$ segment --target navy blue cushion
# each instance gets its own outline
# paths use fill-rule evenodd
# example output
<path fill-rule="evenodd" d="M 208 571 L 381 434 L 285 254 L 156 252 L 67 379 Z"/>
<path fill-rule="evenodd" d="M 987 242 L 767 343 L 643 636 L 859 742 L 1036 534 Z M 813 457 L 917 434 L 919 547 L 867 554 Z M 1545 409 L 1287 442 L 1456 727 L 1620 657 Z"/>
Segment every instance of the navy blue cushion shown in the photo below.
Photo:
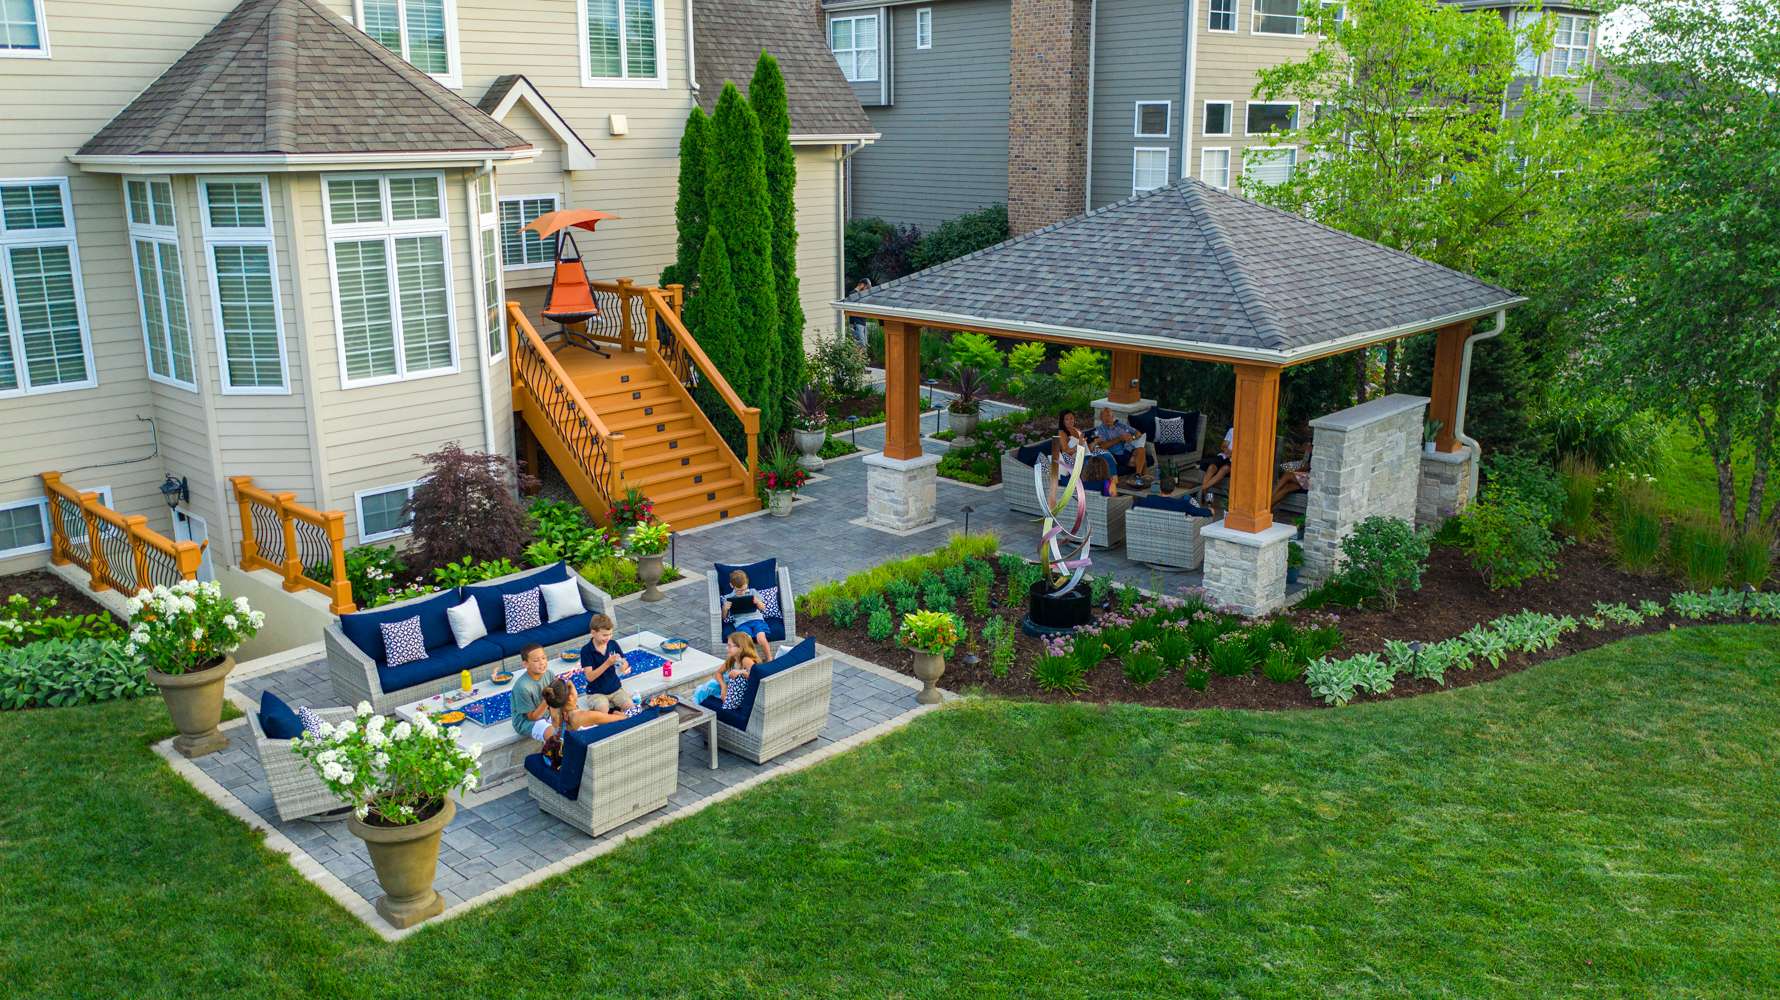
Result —
<path fill-rule="evenodd" d="M 480 584 L 464 588 L 463 596 L 476 599 L 486 628 L 491 635 L 506 632 L 503 595 L 516 594 L 540 585 L 559 582 L 570 578 L 566 563 L 560 562 L 503 582 Z"/>
<path fill-rule="evenodd" d="M 1016 450 L 1014 454 L 1015 459 L 1022 464 L 1030 467 L 1034 465 L 1040 456 L 1048 456 L 1054 444 L 1048 440 L 1023 446 Z"/>
<path fill-rule="evenodd" d="M 604 650 L 596 650 L 591 642 L 584 644 L 580 653 L 580 663 L 584 666 L 594 666 L 613 653 L 624 654 L 616 639 L 612 639 Z M 619 692 L 622 688 L 622 682 L 615 668 L 598 676 L 589 683 L 589 693 L 611 695 Z"/>
<path fill-rule="evenodd" d="M 700 703 L 715 711 L 720 721 L 737 729 L 745 731 L 760 684 L 764 679 L 796 665 L 808 662 L 815 657 L 815 641 L 813 637 L 807 637 L 795 645 L 782 651 L 772 660 L 754 667 L 745 693 L 742 700 L 735 709 L 725 710 L 720 707 L 720 700 L 711 697 Z"/>
<path fill-rule="evenodd" d="M 1214 516 L 1212 511 L 1194 501 L 1190 495 L 1184 493 L 1174 497 L 1146 496 L 1140 497 L 1134 501 L 1133 508 L 1154 509 L 1202 517 Z"/>
<path fill-rule="evenodd" d="M 303 727 L 295 711 L 279 697 L 268 690 L 263 692 L 258 715 L 260 727 L 265 736 L 270 739 L 289 740 L 303 733 Z"/>
<path fill-rule="evenodd" d="M 455 646 L 447 615 L 448 610 L 463 600 L 454 587 L 423 600 L 375 610 L 341 615 L 339 621 L 342 633 L 379 666 L 386 662 L 387 657 L 380 626 L 416 616 L 420 618 L 424 641 L 428 649 L 445 645 Z"/>
<path fill-rule="evenodd" d="M 487 638 L 481 638 L 460 649 L 453 644 L 430 650 L 426 658 L 394 667 L 378 666 L 380 684 L 385 692 L 392 692 L 454 675 L 463 670 L 472 670 L 499 661 L 504 657 L 500 647 Z"/>
<path fill-rule="evenodd" d="M 566 765 L 561 769 L 552 768 L 547 757 L 541 753 L 534 753 L 527 756 L 524 761 L 525 770 L 542 781 L 557 792 L 571 799 L 575 798 L 578 792 L 579 778 L 578 770 L 572 783 L 573 791 L 569 790 L 572 785 Z"/>
<path fill-rule="evenodd" d="M 602 724 L 565 734 L 563 745 L 563 762 L 560 769 L 552 769 L 542 753 L 528 755 L 524 765 L 528 772 L 535 775 L 566 798 L 572 800 L 577 799 L 585 764 L 588 747 L 592 744 L 638 727 L 656 718 L 662 710 L 647 706 L 636 715 L 620 721 Z"/>
<path fill-rule="evenodd" d="M 565 643 L 587 633 L 592 612 L 584 612 L 553 622 L 547 622 L 536 628 L 518 633 L 492 632 L 485 638 L 499 647 L 505 656 L 517 656 L 523 647 L 532 643 L 548 646 Z"/>
<path fill-rule="evenodd" d="M 767 640 L 772 641 L 782 641 L 786 638 L 783 618 L 770 618 L 763 618 L 767 628 Z M 722 638 L 726 643 L 729 636 L 739 630 L 726 620 L 722 625 Z"/>
<path fill-rule="evenodd" d="M 758 591 L 780 586 L 775 559 L 767 559 L 751 564 L 715 564 L 720 586 L 720 593 L 729 593 L 728 577 L 733 570 L 740 569 L 747 575 L 750 588 Z M 786 637 L 783 617 L 766 617 L 769 641 L 780 641 Z M 722 625 L 722 637 L 725 641 L 737 630 L 726 620 Z M 791 599 L 791 594 L 780 593 L 781 607 L 784 601 Z"/>

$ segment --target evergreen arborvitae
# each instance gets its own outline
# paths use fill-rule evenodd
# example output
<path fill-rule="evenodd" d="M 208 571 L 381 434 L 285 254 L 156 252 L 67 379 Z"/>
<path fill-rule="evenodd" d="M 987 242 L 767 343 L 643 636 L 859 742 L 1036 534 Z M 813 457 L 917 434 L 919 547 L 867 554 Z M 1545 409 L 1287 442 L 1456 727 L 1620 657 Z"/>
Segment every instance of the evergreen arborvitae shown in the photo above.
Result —
<path fill-rule="evenodd" d="M 759 120 L 762 134 L 765 170 L 773 220 L 773 261 L 781 318 L 781 360 L 779 368 L 783 397 L 789 398 L 805 385 L 804 316 L 797 273 L 797 237 L 795 205 L 796 163 L 790 140 L 791 127 L 785 81 L 776 58 L 762 51 L 749 88 L 748 98 Z"/>
<path fill-rule="evenodd" d="M 706 173 L 708 157 L 709 121 L 703 110 L 695 105 L 689 114 L 679 147 L 678 193 L 675 207 L 677 242 L 675 262 L 661 275 L 661 284 L 681 283 L 690 294 L 696 284 L 701 253 L 709 223 L 706 195 Z"/>
<path fill-rule="evenodd" d="M 741 333 L 742 317 L 728 253 L 721 232 L 713 229 L 704 240 L 697 268 L 700 278 L 700 292 L 688 300 L 684 308 L 688 328 L 717 369 L 739 393 L 745 393 L 737 380 L 750 366 Z M 702 381 L 695 391 L 695 400 L 738 455 L 746 455 L 741 423 L 707 382 Z"/>
<path fill-rule="evenodd" d="M 739 354 L 747 360 L 737 371 L 723 371 L 743 400 L 760 409 L 763 440 L 773 441 L 781 430 L 786 388 L 780 380 L 782 315 L 779 308 L 773 268 L 773 221 L 764 166 L 761 132 L 757 116 L 732 82 L 725 84 L 711 121 L 706 189 L 709 218 L 708 240 L 720 232 L 729 256 L 740 314 Z"/>

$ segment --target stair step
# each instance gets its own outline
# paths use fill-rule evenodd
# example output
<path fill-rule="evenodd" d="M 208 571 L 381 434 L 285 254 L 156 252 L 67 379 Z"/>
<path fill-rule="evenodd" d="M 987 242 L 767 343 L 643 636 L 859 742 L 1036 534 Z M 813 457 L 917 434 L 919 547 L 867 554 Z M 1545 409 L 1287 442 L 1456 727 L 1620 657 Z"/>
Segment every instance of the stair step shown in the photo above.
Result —
<path fill-rule="evenodd" d="M 725 461 L 694 462 L 687 466 L 672 465 L 646 475 L 633 475 L 627 462 L 626 475 L 626 484 L 650 493 L 651 489 L 665 484 L 669 487 L 682 483 L 691 485 L 693 478 L 703 476 L 705 481 L 712 481 L 713 477 L 721 478 L 729 475 L 732 467 Z"/>
<path fill-rule="evenodd" d="M 683 411 L 672 412 L 657 407 L 654 413 L 629 415 L 616 419 L 605 415 L 601 415 L 608 428 L 615 433 L 622 433 L 626 435 L 627 444 L 644 434 L 670 433 L 676 431 L 691 433 L 695 428 L 693 416 Z"/>
<path fill-rule="evenodd" d="M 730 476 L 716 479 L 707 477 L 703 482 L 694 484 L 687 480 L 672 484 L 674 488 L 649 492 L 649 497 L 660 508 L 689 499 L 713 499 L 709 494 L 715 494 L 717 499 L 739 490 L 744 484 L 740 478 Z"/>
<path fill-rule="evenodd" d="M 609 425 L 631 418 L 637 418 L 666 412 L 687 413 L 691 411 L 679 397 L 665 392 L 645 392 L 640 399 L 625 398 L 599 407 L 597 411 Z"/>
<path fill-rule="evenodd" d="M 686 469 L 692 466 L 709 462 L 719 454 L 718 448 L 713 444 L 701 443 L 672 450 L 664 450 L 653 453 L 634 454 L 627 449 L 623 467 L 627 481 L 634 475 L 645 479 L 655 473 Z"/>
<path fill-rule="evenodd" d="M 578 386 L 583 396 L 596 411 L 603 414 L 632 403 L 643 404 L 651 395 L 675 398 L 669 387 L 670 383 L 660 378 L 651 377 L 636 379 L 626 384 L 588 382 Z"/>
<path fill-rule="evenodd" d="M 733 518 L 761 510 L 758 499 L 751 494 L 728 499 L 720 499 L 693 507 L 676 510 L 663 514 L 657 509 L 658 514 L 680 531 L 727 518 Z"/>

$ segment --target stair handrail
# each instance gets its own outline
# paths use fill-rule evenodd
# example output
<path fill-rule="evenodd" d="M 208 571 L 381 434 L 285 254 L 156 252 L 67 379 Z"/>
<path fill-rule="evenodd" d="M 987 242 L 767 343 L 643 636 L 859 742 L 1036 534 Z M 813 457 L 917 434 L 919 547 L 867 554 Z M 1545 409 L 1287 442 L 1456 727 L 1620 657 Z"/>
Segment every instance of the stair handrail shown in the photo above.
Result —
<path fill-rule="evenodd" d="M 281 575 L 285 592 L 309 589 L 329 597 L 331 612 L 342 615 L 356 610 L 346 566 L 344 511 L 323 511 L 298 503 L 293 492 L 272 493 L 254 485 L 252 476 L 231 476 L 229 480 L 238 508 L 242 534 L 240 565 L 245 570 L 265 569 Z M 276 537 L 263 537 L 260 530 L 276 533 Z M 315 557 L 313 561 L 305 561 L 305 554 Z"/>
<path fill-rule="evenodd" d="M 539 411 L 550 424 L 565 447 L 574 453 L 584 472 L 608 506 L 625 492 L 623 472 L 624 434 L 610 430 L 533 327 L 517 301 L 507 301 L 512 381 L 515 392 L 523 388 L 537 402 Z M 559 407 L 551 406 L 553 399 L 566 399 L 579 426 L 566 425 Z"/>
<path fill-rule="evenodd" d="M 651 335 L 658 323 L 666 326 L 681 358 L 675 358 L 664 354 L 660 338 L 652 335 L 645 338 L 651 352 L 657 354 L 670 369 L 685 376 L 686 363 L 697 368 L 705 384 L 709 385 L 736 416 L 742 425 L 746 439 L 748 483 L 751 489 L 758 479 L 760 418 L 759 408 L 746 405 L 705 353 L 683 323 L 679 311 L 677 293 L 671 301 L 660 286 L 643 287 Z"/>
<path fill-rule="evenodd" d="M 146 516 L 125 515 L 101 504 L 99 492 L 74 490 L 65 484 L 59 472 L 49 471 L 40 474 L 49 507 L 51 527 L 51 561 L 58 565 L 75 564 L 88 572 L 90 590 L 115 589 L 128 595 L 153 586 L 197 578 L 206 544 L 174 540 L 148 527 Z M 66 525 L 74 519 L 85 528 L 80 538 L 69 538 Z M 106 551 L 108 538 L 117 546 L 117 551 Z"/>

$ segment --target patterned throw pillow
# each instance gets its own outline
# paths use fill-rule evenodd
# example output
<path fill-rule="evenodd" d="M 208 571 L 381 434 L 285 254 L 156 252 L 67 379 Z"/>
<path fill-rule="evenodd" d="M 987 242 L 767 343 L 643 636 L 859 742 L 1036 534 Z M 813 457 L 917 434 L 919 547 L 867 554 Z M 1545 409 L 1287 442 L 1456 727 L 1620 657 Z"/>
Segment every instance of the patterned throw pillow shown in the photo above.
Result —
<path fill-rule="evenodd" d="M 1158 418 L 1156 422 L 1156 440 L 1158 444 L 1169 444 L 1180 445 L 1185 444 L 1184 425 L 1185 417 L 1174 417 L 1170 418 Z"/>
<path fill-rule="evenodd" d="M 320 737 L 322 722 L 321 718 L 308 707 L 299 707 L 296 713 L 306 735 Z"/>
<path fill-rule="evenodd" d="M 387 666 L 394 667 L 428 658 L 420 621 L 420 616 L 416 615 L 410 618 L 380 625 L 386 652 L 385 660 Z"/>
<path fill-rule="evenodd" d="M 503 595 L 506 628 L 506 634 L 515 634 L 537 628 L 542 624 L 541 609 L 541 593 L 539 587 L 534 587 L 520 593 Z"/>
<path fill-rule="evenodd" d="M 765 617 L 771 619 L 782 619 L 783 615 L 780 604 L 780 590 L 777 586 L 757 591 L 756 602 L 761 613 Z"/>
<path fill-rule="evenodd" d="M 747 685 L 752 682 L 750 677 L 730 677 L 725 686 L 725 693 L 721 703 L 721 708 L 725 710 L 735 710 L 741 705 L 747 690 Z"/>

